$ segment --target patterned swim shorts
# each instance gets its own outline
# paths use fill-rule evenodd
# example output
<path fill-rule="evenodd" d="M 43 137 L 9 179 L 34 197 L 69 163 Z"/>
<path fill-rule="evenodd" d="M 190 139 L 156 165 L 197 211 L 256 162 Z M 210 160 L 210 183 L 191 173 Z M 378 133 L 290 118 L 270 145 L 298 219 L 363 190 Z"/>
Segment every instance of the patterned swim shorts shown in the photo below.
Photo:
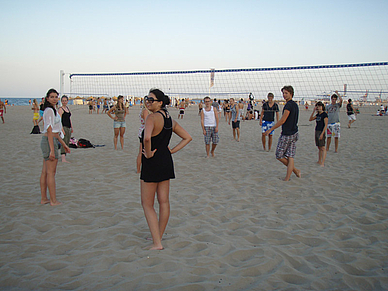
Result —
<path fill-rule="evenodd" d="M 339 122 L 337 123 L 332 123 L 328 124 L 327 129 L 327 137 L 336 137 L 340 138 L 340 124 Z"/>
<path fill-rule="evenodd" d="M 299 138 L 299 134 L 298 132 L 292 135 L 281 135 L 279 138 L 276 150 L 276 158 L 278 159 L 288 157 L 293 159 L 296 153 L 296 142 L 297 142 Z"/>
<path fill-rule="evenodd" d="M 217 132 L 215 132 L 215 128 L 217 127 L 204 127 L 206 132 L 206 136 L 205 134 L 204 137 L 205 144 L 210 144 L 212 142 L 214 144 L 218 144 L 219 140 L 219 137 Z"/>
<path fill-rule="evenodd" d="M 275 122 L 274 121 L 270 122 L 272 121 L 264 121 L 263 119 L 262 124 L 262 133 L 266 132 L 267 130 L 272 128 L 275 124 Z M 271 130 L 270 135 L 273 135 L 274 131 L 272 131 Z"/>

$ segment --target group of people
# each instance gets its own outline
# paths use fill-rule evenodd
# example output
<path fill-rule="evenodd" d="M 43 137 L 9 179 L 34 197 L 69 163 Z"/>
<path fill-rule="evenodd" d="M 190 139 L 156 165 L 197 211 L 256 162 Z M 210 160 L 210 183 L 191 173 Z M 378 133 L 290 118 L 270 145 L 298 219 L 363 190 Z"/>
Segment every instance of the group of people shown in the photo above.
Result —
<path fill-rule="evenodd" d="M 170 98 L 158 89 L 151 89 L 149 93 L 145 98 L 139 115 L 141 123 L 138 134 L 140 143 L 137 161 L 137 172 L 140 173 L 141 202 L 145 217 L 150 230 L 153 243 L 150 249 L 157 250 L 163 250 L 162 237 L 167 225 L 170 214 L 169 194 L 170 180 L 175 178 L 172 155 L 186 146 L 192 139 L 189 133 L 170 117 L 167 107 L 170 103 Z M 62 97 L 62 105 L 57 111 L 58 91 L 51 89 L 47 92 L 43 105 L 43 112 L 44 127 L 41 145 L 43 160 L 43 166 L 40 180 L 41 192 L 41 204 L 59 205 L 61 203 L 56 199 L 55 182 L 55 175 L 58 159 L 58 143 L 60 143 L 65 154 L 70 152 L 66 138 L 70 136 L 72 131 L 71 114 L 67 104 L 67 96 Z M 259 120 L 262 130 L 262 143 L 264 150 L 271 149 L 274 130 L 282 128 L 276 149 L 276 157 L 286 168 L 286 174 L 284 180 L 288 181 L 293 173 L 301 178 L 301 171 L 295 167 L 296 142 L 299 138 L 298 128 L 299 110 L 298 104 L 293 100 L 294 90 L 292 86 L 284 86 L 281 90 L 285 103 L 281 118 L 279 118 L 279 107 L 274 101 L 274 94 L 268 93 L 267 100 L 263 105 Z M 338 138 L 340 137 L 339 110 L 342 105 L 342 99 L 337 91 L 331 97 L 331 103 L 327 107 L 321 102 L 317 102 L 310 117 L 310 121 L 316 121 L 315 134 L 315 142 L 319 150 L 318 163 L 323 166 L 331 141 L 331 137 L 335 137 L 335 151 L 338 152 Z M 210 97 L 204 97 L 204 106 L 200 113 L 201 125 L 203 132 L 207 157 L 214 156 L 219 140 L 218 132 L 220 119 L 219 108 L 214 106 Z M 118 96 L 117 104 L 108 110 L 107 115 L 114 120 L 114 144 L 116 150 L 119 136 L 122 149 L 124 145 L 125 121 L 128 110 L 124 104 L 124 96 Z M 240 107 L 234 99 L 230 98 L 231 125 L 233 130 L 233 136 L 236 141 L 240 140 L 239 124 L 241 120 Z M 180 137 L 179 143 L 170 149 L 169 145 L 172 133 Z M 154 208 L 155 195 L 159 203 L 159 217 Z M 348 106 L 348 116 L 354 115 L 354 110 L 352 106 Z M 349 128 L 354 121 L 356 117 L 349 117 Z M 327 144 L 325 148 L 326 134 L 327 132 Z M 47 198 L 47 188 L 50 196 Z"/>

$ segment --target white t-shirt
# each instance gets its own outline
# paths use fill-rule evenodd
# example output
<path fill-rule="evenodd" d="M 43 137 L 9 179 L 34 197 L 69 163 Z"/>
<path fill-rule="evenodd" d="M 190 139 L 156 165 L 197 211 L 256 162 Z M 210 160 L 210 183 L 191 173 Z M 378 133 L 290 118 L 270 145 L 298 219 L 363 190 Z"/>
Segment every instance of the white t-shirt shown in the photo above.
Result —
<path fill-rule="evenodd" d="M 44 129 L 42 133 L 46 133 L 48 128 L 51 126 L 53 134 L 54 133 L 59 133 L 61 138 L 65 137 L 64 136 L 62 131 L 62 127 L 61 118 L 58 112 L 59 111 L 56 111 L 56 115 L 54 115 L 54 111 L 53 109 L 48 107 L 44 110 L 43 117 L 44 125 Z"/>

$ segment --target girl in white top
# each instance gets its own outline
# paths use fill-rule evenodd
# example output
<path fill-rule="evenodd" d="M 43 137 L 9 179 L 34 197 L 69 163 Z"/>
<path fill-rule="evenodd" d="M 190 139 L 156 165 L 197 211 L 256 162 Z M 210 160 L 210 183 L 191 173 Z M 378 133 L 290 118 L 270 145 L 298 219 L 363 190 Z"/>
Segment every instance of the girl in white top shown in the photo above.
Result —
<path fill-rule="evenodd" d="M 67 153 L 71 153 L 69 148 L 62 139 L 63 138 L 61 118 L 55 108 L 55 107 L 58 102 L 58 92 L 54 89 L 50 89 L 46 95 L 43 108 L 44 108 L 43 118 L 44 122 L 44 129 L 41 144 L 41 148 L 43 156 L 43 165 L 40 179 L 41 197 L 41 204 L 49 204 L 52 206 L 60 205 L 62 203 L 56 200 L 56 195 L 55 176 L 58 159 L 58 140 L 61 144 Z M 49 191 L 50 199 L 47 198 L 47 187 Z"/>

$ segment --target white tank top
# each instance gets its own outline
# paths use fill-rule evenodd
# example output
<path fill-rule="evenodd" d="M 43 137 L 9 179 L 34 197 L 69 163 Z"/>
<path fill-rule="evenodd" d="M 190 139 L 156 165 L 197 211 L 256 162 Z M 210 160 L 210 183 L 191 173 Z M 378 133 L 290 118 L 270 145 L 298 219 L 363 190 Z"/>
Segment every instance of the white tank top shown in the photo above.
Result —
<path fill-rule="evenodd" d="M 216 120 L 213 107 L 212 105 L 210 111 L 206 111 L 205 107 L 204 109 L 203 107 L 204 119 L 204 126 L 207 127 L 216 127 Z"/>

